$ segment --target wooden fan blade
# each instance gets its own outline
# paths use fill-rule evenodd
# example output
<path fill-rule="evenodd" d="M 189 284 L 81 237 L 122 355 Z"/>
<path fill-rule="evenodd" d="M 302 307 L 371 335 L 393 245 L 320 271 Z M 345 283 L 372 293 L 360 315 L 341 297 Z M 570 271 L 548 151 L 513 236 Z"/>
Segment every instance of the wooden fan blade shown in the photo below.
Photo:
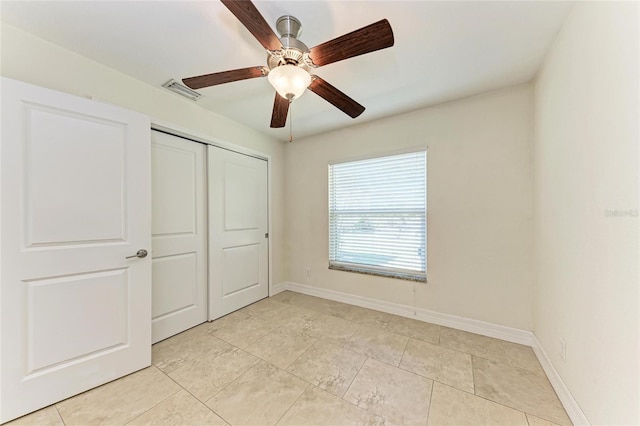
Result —
<path fill-rule="evenodd" d="M 393 46 L 394 42 L 393 32 L 389 23 L 386 19 L 382 20 L 332 40 L 326 42 L 310 49 L 310 57 L 315 65 L 321 66 L 364 54 Z"/>
<path fill-rule="evenodd" d="M 353 118 L 358 117 L 366 108 L 318 76 L 313 76 L 313 80 L 308 88 L 315 93 L 327 101 L 335 106 L 346 114 Z"/>
<path fill-rule="evenodd" d="M 273 128 L 281 128 L 285 126 L 290 102 L 289 100 L 284 98 L 277 93 L 276 92 L 275 97 L 274 104 L 270 127 Z"/>
<path fill-rule="evenodd" d="M 279 39 L 251 1 L 247 0 L 220 0 L 251 33 L 260 43 L 265 49 L 272 50 L 280 50 L 283 48 Z"/>
<path fill-rule="evenodd" d="M 245 68 L 209 74 L 186 78 L 182 80 L 185 85 L 192 89 L 197 89 L 231 82 L 241 80 L 265 76 L 267 74 L 263 71 L 263 67 L 252 67 L 248 68 Z"/>

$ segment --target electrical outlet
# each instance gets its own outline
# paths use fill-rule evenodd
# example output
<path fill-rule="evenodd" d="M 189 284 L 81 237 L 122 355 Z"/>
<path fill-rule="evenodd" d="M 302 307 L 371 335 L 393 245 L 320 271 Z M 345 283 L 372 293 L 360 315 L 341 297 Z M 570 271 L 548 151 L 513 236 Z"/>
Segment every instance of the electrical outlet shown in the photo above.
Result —
<path fill-rule="evenodd" d="M 307 267 L 305 271 L 305 276 L 309 278 L 311 277 L 311 268 L 309 267 Z"/>
<path fill-rule="evenodd" d="M 566 362 L 566 341 L 562 338 L 560 338 L 559 354 L 562 361 Z"/>

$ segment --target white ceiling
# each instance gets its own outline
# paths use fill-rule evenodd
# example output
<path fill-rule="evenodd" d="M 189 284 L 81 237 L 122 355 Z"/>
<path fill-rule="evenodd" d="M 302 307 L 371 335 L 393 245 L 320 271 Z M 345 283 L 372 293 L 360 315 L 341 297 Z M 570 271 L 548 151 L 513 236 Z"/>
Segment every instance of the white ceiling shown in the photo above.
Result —
<path fill-rule="evenodd" d="M 314 72 L 366 107 L 366 111 L 355 121 L 310 91 L 292 104 L 294 136 L 298 138 L 405 112 L 427 106 L 529 81 L 533 78 L 552 40 L 561 27 L 573 3 L 560 1 L 323 1 L 255 1 L 256 6 L 273 28 L 278 17 L 287 14 L 296 16 L 304 25 L 300 40 L 311 47 L 384 18 L 388 19 L 394 31 L 395 45 L 391 48 L 321 67 Z M 266 54 L 263 48 L 219 1 L 1 1 L 1 17 L 5 22 L 158 87 L 171 78 L 175 79 L 238 68 L 266 65 Z M 264 77 L 199 90 L 204 96 L 196 102 L 203 107 L 282 140 L 288 140 L 289 128 L 270 130 L 269 125 L 275 92 Z"/>

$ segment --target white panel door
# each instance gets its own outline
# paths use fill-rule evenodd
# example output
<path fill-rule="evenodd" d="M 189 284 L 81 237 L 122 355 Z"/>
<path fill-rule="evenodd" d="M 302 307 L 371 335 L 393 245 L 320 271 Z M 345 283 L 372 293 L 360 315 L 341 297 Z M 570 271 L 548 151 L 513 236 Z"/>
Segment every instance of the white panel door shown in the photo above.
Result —
<path fill-rule="evenodd" d="M 209 319 L 213 320 L 268 296 L 268 184 L 267 161 L 212 146 L 208 146 L 209 168 L 209 222 L 210 230 L 209 243 L 210 255 L 209 272 Z"/>
<path fill-rule="evenodd" d="M 186 330 L 207 320 L 207 276 L 206 175 L 206 149 L 205 145 L 154 130 L 152 134 L 152 207 L 153 258 L 152 263 L 153 300 L 152 307 L 152 339 L 154 343 Z"/>
<path fill-rule="evenodd" d="M 0 356 L 0 423 L 61 400 L 150 365 L 151 357 L 151 257 L 124 259 L 142 249 L 151 249 L 151 214 L 150 125 L 147 117 L 124 109 L 3 78 L 2 83 L 2 127 L 0 173 L 1 235 L 0 317 L 1 321 Z"/>

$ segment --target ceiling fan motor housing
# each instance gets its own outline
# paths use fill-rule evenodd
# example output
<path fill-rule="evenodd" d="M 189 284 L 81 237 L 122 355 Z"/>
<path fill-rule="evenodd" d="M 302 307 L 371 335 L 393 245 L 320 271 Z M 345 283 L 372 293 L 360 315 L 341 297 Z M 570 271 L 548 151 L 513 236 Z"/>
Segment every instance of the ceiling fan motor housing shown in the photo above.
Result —
<path fill-rule="evenodd" d="M 289 64 L 296 65 L 306 70 L 310 69 L 307 63 L 304 59 L 304 54 L 309 51 L 309 48 L 297 38 L 302 32 L 302 25 L 298 19 L 290 15 L 283 15 L 276 22 L 276 28 L 281 37 L 280 40 L 284 49 L 276 52 L 271 52 L 268 56 L 268 65 L 270 70 L 282 65 Z"/>
<path fill-rule="evenodd" d="M 297 38 L 301 35 L 302 31 L 302 25 L 298 19 L 291 15 L 284 15 L 279 18 L 276 22 L 276 28 L 281 37 L 286 37 Z"/>

